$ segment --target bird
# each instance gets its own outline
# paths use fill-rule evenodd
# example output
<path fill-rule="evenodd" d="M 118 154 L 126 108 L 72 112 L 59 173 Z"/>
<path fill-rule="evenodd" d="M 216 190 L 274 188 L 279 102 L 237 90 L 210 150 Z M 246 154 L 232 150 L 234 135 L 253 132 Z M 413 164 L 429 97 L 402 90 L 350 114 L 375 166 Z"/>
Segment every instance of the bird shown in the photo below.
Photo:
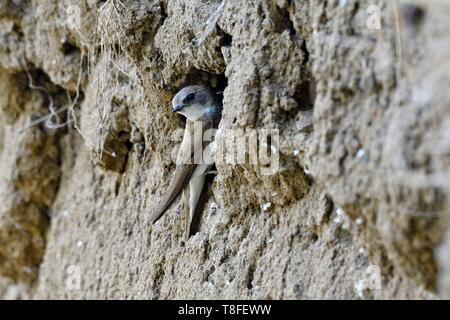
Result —
<path fill-rule="evenodd" d="M 221 118 L 222 106 L 214 94 L 207 87 L 200 85 L 194 85 L 185 87 L 178 92 L 172 100 L 172 112 L 183 115 L 186 119 L 186 124 L 183 139 L 178 152 L 176 169 L 162 200 L 153 212 L 150 219 L 152 224 L 162 217 L 182 192 L 183 196 L 185 223 L 185 240 L 189 240 L 191 225 L 200 196 L 205 182 L 205 178 L 207 173 L 213 164 L 213 161 L 205 161 L 204 152 L 209 150 L 211 141 L 203 141 L 206 130 L 217 128 Z"/>

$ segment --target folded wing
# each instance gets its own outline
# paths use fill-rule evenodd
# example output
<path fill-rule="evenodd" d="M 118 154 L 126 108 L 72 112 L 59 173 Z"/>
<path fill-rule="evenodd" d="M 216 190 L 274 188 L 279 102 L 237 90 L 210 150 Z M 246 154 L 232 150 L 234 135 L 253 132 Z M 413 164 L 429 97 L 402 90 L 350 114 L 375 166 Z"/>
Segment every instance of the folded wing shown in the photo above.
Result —
<path fill-rule="evenodd" d="M 151 221 L 152 223 L 158 220 L 169 208 L 181 193 L 184 188 L 189 182 L 197 166 L 202 160 L 202 156 L 204 143 L 203 142 L 203 134 L 194 134 L 194 122 L 187 120 L 186 125 L 185 134 L 179 150 L 177 161 L 177 168 L 166 192 L 163 199 L 153 213 L 151 217 Z M 207 128 L 202 128 L 202 133 Z"/>

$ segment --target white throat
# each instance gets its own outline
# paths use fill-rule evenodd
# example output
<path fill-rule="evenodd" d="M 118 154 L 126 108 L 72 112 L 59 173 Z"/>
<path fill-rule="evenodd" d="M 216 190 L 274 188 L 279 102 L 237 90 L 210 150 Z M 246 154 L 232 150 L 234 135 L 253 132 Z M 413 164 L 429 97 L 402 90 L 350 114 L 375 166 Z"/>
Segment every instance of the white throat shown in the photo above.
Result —
<path fill-rule="evenodd" d="M 183 115 L 188 119 L 192 121 L 196 121 L 200 119 L 202 116 L 205 109 L 205 107 L 201 105 L 197 104 L 196 104 L 186 107 L 178 112 L 179 113 Z"/>

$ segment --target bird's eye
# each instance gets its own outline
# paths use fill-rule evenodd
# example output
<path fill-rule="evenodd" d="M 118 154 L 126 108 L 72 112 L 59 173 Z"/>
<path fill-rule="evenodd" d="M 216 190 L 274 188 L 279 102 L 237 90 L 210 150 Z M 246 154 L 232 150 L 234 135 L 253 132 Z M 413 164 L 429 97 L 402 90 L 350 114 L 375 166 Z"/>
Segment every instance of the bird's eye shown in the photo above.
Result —
<path fill-rule="evenodd" d="M 195 94 L 193 93 L 189 93 L 191 94 L 188 94 L 184 100 L 184 103 L 189 103 L 193 101 L 195 97 Z"/>

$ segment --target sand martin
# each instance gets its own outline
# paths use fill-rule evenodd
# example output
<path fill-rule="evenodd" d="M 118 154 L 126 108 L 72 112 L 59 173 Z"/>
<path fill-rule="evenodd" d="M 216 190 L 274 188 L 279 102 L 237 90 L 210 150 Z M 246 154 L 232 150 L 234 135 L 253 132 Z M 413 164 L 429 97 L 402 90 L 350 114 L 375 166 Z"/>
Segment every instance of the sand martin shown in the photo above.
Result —
<path fill-rule="evenodd" d="M 161 202 L 151 216 L 152 223 L 159 219 L 169 208 L 179 195 L 183 192 L 183 196 L 185 220 L 185 230 L 186 242 L 189 237 L 191 224 L 203 187 L 205 180 L 205 175 L 213 164 L 209 155 L 204 155 L 204 153 L 209 152 L 211 141 L 204 141 L 204 133 L 210 129 L 216 128 L 221 116 L 222 107 L 212 92 L 203 86 L 188 86 L 179 91 L 174 97 L 172 101 L 172 111 L 180 114 L 186 117 L 186 125 L 184 135 L 177 157 L 177 164 L 175 172 L 167 190 Z M 208 161 L 205 157 L 209 157 Z"/>

